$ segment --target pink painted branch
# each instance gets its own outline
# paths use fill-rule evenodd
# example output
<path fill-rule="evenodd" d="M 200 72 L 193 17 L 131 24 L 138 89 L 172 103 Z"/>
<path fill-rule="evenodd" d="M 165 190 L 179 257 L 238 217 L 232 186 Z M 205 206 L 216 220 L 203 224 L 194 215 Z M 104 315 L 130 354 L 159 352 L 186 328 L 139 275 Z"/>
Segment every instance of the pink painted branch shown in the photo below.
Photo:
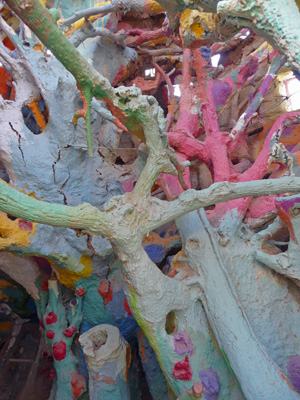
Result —
<path fill-rule="evenodd" d="M 161 28 L 153 31 L 151 30 L 148 31 L 144 30 L 133 30 L 128 33 L 131 34 L 136 34 L 140 36 L 135 40 L 136 41 L 130 43 L 128 46 L 130 47 L 134 47 L 139 46 L 144 43 L 146 42 L 155 40 L 163 38 L 169 26 L 169 22 L 167 18 L 166 18 Z"/>
<path fill-rule="evenodd" d="M 194 68 L 196 72 L 198 81 L 196 89 L 198 97 L 201 101 L 201 107 L 206 138 L 204 144 L 210 159 L 213 166 L 214 182 L 218 182 L 231 179 L 230 178 L 232 166 L 227 153 L 227 148 L 229 141 L 227 132 L 220 132 L 218 121 L 218 117 L 212 94 L 213 80 L 210 79 L 207 86 L 207 73 L 204 68 L 208 64 L 203 59 L 199 49 L 198 50 L 193 51 Z"/>
<path fill-rule="evenodd" d="M 201 107 L 202 111 L 206 135 L 204 143 L 210 157 L 213 166 L 214 182 L 218 182 L 230 179 L 232 168 L 232 164 L 228 156 L 228 145 L 230 141 L 227 132 L 220 132 L 218 124 L 218 118 L 211 93 L 213 82 L 213 80 L 210 80 L 207 90 L 208 101 L 203 103 Z"/>
<path fill-rule="evenodd" d="M 210 162 L 210 158 L 207 151 L 204 143 L 198 140 L 191 135 L 185 132 L 180 133 L 174 132 L 168 132 L 167 134 L 170 144 L 174 149 L 178 149 L 181 153 L 186 154 L 187 160 L 191 161 L 195 159 L 199 159 L 199 160 L 204 162 L 209 165 Z"/>
<path fill-rule="evenodd" d="M 278 141 L 285 125 L 300 124 L 300 112 L 293 112 L 280 116 L 273 126 L 268 134 L 263 147 L 256 160 L 253 165 L 242 174 L 237 175 L 235 182 L 246 182 L 261 179 L 265 176 L 268 171 L 273 151 L 280 151 L 277 149 Z M 216 205 L 215 209 L 209 215 L 210 220 L 216 222 L 220 220 L 229 210 L 236 209 L 241 216 L 245 216 L 246 213 L 252 201 L 252 197 L 248 197 L 232 201 L 222 204 Z M 272 202 L 272 204 L 268 204 L 268 208 L 261 207 L 260 216 L 258 217 L 262 217 L 273 210 L 275 211 L 275 206 Z M 273 204 L 273 209 L 270 208 Z"/>
<path fill-rule="evenodd" d="M 198 110 L 194 110 L 193 97 L 192 89 L 190 84 L 191 82 L 191 64 L 190 66 L 191 51 L 188 49 L 183 49 L 183 62 L 182 79 L 182 83 L 180 86 L 181 92 L 181 96 L 179 106 L 179 117 L 177 122 L 173 130 L 175 132 L 184 132 L 192 134 L 197 131 L 198 124 L 199 118 Z"/>

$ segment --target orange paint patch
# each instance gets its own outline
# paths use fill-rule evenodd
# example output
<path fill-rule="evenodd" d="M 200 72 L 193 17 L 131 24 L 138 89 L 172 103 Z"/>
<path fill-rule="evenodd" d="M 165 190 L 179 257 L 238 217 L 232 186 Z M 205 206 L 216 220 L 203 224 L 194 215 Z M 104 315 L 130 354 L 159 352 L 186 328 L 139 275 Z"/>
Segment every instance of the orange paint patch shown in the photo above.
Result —
<path fill-rule="evenodd" d="M 79 375 L 76 371 L 72 373 L 71 377 L 71 383 L 72 391 L 74 398 L 78 398 L 84 391 L 85 390 L 86 382 L 85 378 L 81 375 Z"/>
<path fill-rule="evenodd" d="M 139 351 L 142 358 L 142 361 L 143 363 L 147 361 L 147 358 L 145 354 L 145 347 L 143 341 L 143 333 L 140 329 L 138 332 L 139 340 Z"/>
<path fill-rule="evenodd" d="M 131 348 L 129 344 L 127 342 L 126 347 L 126 363 L 125 380 L 127 381 L 128 376 L 128 372 L 131 362 Z"/>
<path fill-rule="evenodd" d="M 10 37 L 5 37 L 7 38 L 4 38 L 2 43 L 3 43 L 5 47 L 6 47 L 10 50 L 12 51 L 15 50 L 15 46 L 14 45 L 9 38 Z"/>
<path fill-rule="evenodd" d="M 6 321 L 8 322 L 0 322 L 0 332 L 8 332 L 12 330 L 12 322 L 10 321 Z"/>
<path fill-rule="evenodd" d="M 277 212 L 282 222 L 286 224 L 289 230 L 291 240 L 292 239 L 297 245 L 298 243 L 295 234 L 294 230 L 289 214 L 283 210 L 281 206 L 278 204 L 276 204 L 276 205 Z"/>
<path fill-rule="evenodd" d="M 12 75 L 9 75 L 4 67 L 0 67 L 0 95 L 6 100 L 14 100 L 15 98 L 15 89 L 13 85 L 12 84 L 13 80 L 11 76 Z"/>
<path fill-rule="evenodd" d="M 1 300 L 7 303 L 8 301 L 9 303 L 9 297 L 6 295 L 0 290 L 0 300 Z"/>
<path fill-rule="evenodd" d="M 39 104 L 39 100 L 41 99 L 35 99 L 27 106 L 30 108 L 34 115 L 36 119 L 36 121 L 38 125 L 42 132 L 45 128 L 46 128 L 47 124 L 44 116 L 40 109 Z"/>

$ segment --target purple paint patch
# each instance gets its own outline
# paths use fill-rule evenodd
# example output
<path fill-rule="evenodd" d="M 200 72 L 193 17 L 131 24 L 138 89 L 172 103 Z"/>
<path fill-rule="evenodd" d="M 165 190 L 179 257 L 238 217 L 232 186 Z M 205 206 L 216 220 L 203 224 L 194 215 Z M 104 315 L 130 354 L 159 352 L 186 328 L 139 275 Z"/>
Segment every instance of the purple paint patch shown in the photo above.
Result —
<path fill-rule="evenodd" d="M 269 85 L 272 81 L 273 79 L 271 75 L 268 75 L 261 86 L 260 91 L 261 94 L 262 92 L 262 95 L 265 95 L 269 87 Z"/>
<path fill-rule="evenodd" d="M 217 400 L 219 391 L 220 389 L 220 385 L 217 373 L 211 368 L 202 371 L 200 371 L 199 376 L 201 380 L 201 382 L 205 389 L 205 391 L 203 395 L 206 400 Z"/>
<path fill-rule="evenodd" d="M 255 109 L 253 104 L 252 106 L 251 104 L 251 106 L 248 111 L 246 115 L 244 117 L 244 121 L 247 121 L 252 114 L 253 114 Z"/>
<path fill-rule="evenodd" d="M 289 136 L 292 132 L 292 131 L 294 128 L 294 126 L 290 125 L 285 127 L 284 127 L 282 132 L 281 137 Z"/>
<path fill-rule="evenodd" d="M 288 212 L 290 208 L 292 208 L 295 204 L 300 203 L 300 197 L 296 197 L 294 198 L 285 200 L 285 198 L 280 199 L 276 200 L 276 203 L 279 204 L 282 209 L 286 212 Z"/>
<path fill-rule="evenodd" d="M 293 386 L 298 393 L 300 393 L 300 356 L 298 355 L 288 357 L 287 368 L 290 380 Z"/>
<path fill-rule="evenodd" d="M 232 93 L 232 89 L 228 83 L 226 82 L 218 81 L 214 81 L 214 83 L 212 89 L 212 96 L 213 94 L 214 103 L 216 107 L 224 105 L 231 94 Z"/>
<path fill-rule="evenodd" d="M 247 69 L 244 75 L 243 74 L 242 83 L 244 85 L 248 78 L 256 73 L 257 70 L 259 65 L 258 60 L 255 59 L 249 64 Z"/>
<path fill-rule="evenodd" d="M 189 353 L 190 355 L 193 353 L 194 347 L 189 336 L 186 332 L 179 332 L 174 335 L 174 340 L 175 350 L 177 354 L 184 354 Z"/>

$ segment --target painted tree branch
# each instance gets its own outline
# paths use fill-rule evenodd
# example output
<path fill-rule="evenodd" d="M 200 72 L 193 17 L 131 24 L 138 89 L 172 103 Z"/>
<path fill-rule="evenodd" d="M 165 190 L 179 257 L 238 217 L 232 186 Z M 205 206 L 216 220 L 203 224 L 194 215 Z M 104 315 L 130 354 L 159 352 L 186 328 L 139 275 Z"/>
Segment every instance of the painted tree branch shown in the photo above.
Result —
<path fill-rule="evenodd" d="M 108 38 L 121 45 L 121 47 L 125 48 L 126 44 L 125 46 L 124 40 L 126 37 L 125 31 L 120 31 L 116 33 L 111 32 L 109 29 L 105 28 L 94 28 L 92 24 L 88 22 L 87 21 L 79 31 L 78 31 L 71 37 L 70 42 L 76 47 L 77 47 L 88 38 L 95 37 L 99 36 L 100 37 Z"/>
<path fill-rule="evenodd" d="M 155 199 L 151 201 L 153 205 L 153 212 L 151 206 L 151 221 L 147 221 L 142 232 L 147 232 L 163 224 L 194 210 L 211 205 L 243 197 L 266 195 L 274 193 L 297 192 L 300 190 L 300 178 L 290 177 L 273 180 L 264 180 L 241 183 L 236 183 L 222 182 L 213 184 L 207 189 L 200 191 L 196 191 L 192 189 L 188 190 L 183 193 L 175 200 L 165 205 L 161 200 Z M 155 215 L 154 208 L 163 210 L 158 219 Z"/>
<path fill-rule="evenodd" d="M 120 198 L 112 198 L 107 205 L 105 214 L 89 204 L 84 204 L 74 207 L 53 204 L 37 200 L 17 191 L 2 181 L 0 185 L 0 210 L 20 218 L 34 222 L 83 230 L 90 233 L 111 237 L 115 224 L 115 216 L 122 219 L 128 212 L 128 202 L 131 198 L 136 208 L 136 200 L 149 192 L 150 185 L 159 173 L 157 169 L 150 173 L 150 179 L 148 169 L 152 170 L 153 159 L 149 159 L 148 166 L 145 171 L 145 177 L 148 176 L 148 184 L 141 178 L 141 183 L 134 192 L 138 196 L 124 195 L 123 207 L 118 207 L 118 213 L 114 211 L 115 204 L 120 203 Z M 274 180 L 265 180 L 237 183 L 222 182 L 213 184 L 207 189 L 200 191 L 190 189 L 181 194 L 177 199 L 170 203 L 155 198 L 141 199 L 137 209 L 141 217 L 145 213 L 145 223 L 142 227 L 143 235 L 163 224 L 194 210 L 230 200 L 251 196 L 257 196 L 300 191 L 300 178 L 294 177 L 287 177 Z M 116 226 L 115 235 L 118 230 Z"/>
<path fill-rule="evenodd" d="M 68 26 L 82 18 L 88 18 L 88 17 L 100 14 L 106 14 L 112 12 L 125 12 L 130 10 L 134 10 L 140 12 L 154 12 L 163 11 L 163 8 L 156 1 L 152 1 L 136 0 L 129 4 L 127 0 L 112 0 L 110 3 L 103 5 L 96 6 L 77 12 L 71 17 L 64 20 L 61 23 Z"/>
<path fill-rule="evenodd" d="M 41 320 L 41 324 L 44 329 L 45 339 L 53 354 L 56 374 L 57 389 L 55 395 L 55 399 L 60 400 L 68 400 L 71 398 L 77 399 L 85 391 L 86 385 L 85 378 L 76 372 L 76 366 L 78 362 L 71 349 L 76 333 L 79 329 L 82 319 L 82 291 L 76 292 L 75 297 L 76 302 L 70 304 L 69 314 L 67 319 L 66 311 L 62 302 L 60 290 L 56 279 L 50 279 L 47 281 L 43 282 L 40 292 L 41 299 L 36 302 L 39 316 Z"/>
<path fill-rule="evenodd" d="M 102 234 L 105 236 L 109 234 L 109 218 L 103 213 L 96 208 L 88 204 L 83 204 L 77 207 L 70 207 L 62 205 L 57 205 L 37 200 L 22 193 L 11 187 L 4 182 L 0 180 L 0 207 L 5 209 L 5 212 L 11 215 L 27 220 L 33 220 L 50 225 L 67 227 L 85 230 L 92 232 L 94 228 L 90 229 L 94 225 L 96 234 Z M 86 221 L 83 220 L 87 217 Z"/>

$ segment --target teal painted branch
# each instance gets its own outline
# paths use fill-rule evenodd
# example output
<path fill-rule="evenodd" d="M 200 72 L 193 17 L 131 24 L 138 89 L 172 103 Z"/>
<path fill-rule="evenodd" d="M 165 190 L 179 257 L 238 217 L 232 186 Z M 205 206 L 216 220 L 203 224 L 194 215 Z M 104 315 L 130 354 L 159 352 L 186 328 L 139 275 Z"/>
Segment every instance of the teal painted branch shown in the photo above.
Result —
<path fill-rule="evenodd" d="M 75 207 L 60 205 L 38 200 L 24 194 L 13 188 L 0 179 L 0 209 L 6 213 L 22 219 L 44 224 L 78 229 L 105 236 L 109 235 L 110 217 L 89 204 L 85 203 Z"/>
<path fill-rule="evenodd" d="M 86 385 L 85 378 L 76 372 L 76 366 L 78 362 L 71 349 L 72 344 L 79 329 L 82 318 L 82 297 L 76 294 L 76 303 L 70 305 L 69 318 L 67 321 L 66 309 L 62 303 L 60 289 L 55 279 L 50 279 L 44 282 L 41 286 L 40 292 L 44 292 L 41 296 L 41 300 L 38 304 L 38 309 L 42 319 L 45 335 L 45 340 L 52 352 L 54 360 L 55 377 L 53 373 L 51 378 L 55 378 L 57 384 L 55 396 L 55 400 L 64 400 L 77 399 L 86 389 Z"/>
<path fill-rule="evenodd" d="M 105 97 L 112 99 L 113 95 L 113 90 L 108 80 L 99 74 L 81 55 L 59 29 L 51 13 L 36 0 L 27 0 L 23 1 L 17 0 L 8 0 L 6 3 L 23 21 L 36 35 L 42 42 L 71 73 L 75 78 L 81 88 L 85 89 L 87 87 L 92 88 L 95 95 L 102 99 Z"/>

